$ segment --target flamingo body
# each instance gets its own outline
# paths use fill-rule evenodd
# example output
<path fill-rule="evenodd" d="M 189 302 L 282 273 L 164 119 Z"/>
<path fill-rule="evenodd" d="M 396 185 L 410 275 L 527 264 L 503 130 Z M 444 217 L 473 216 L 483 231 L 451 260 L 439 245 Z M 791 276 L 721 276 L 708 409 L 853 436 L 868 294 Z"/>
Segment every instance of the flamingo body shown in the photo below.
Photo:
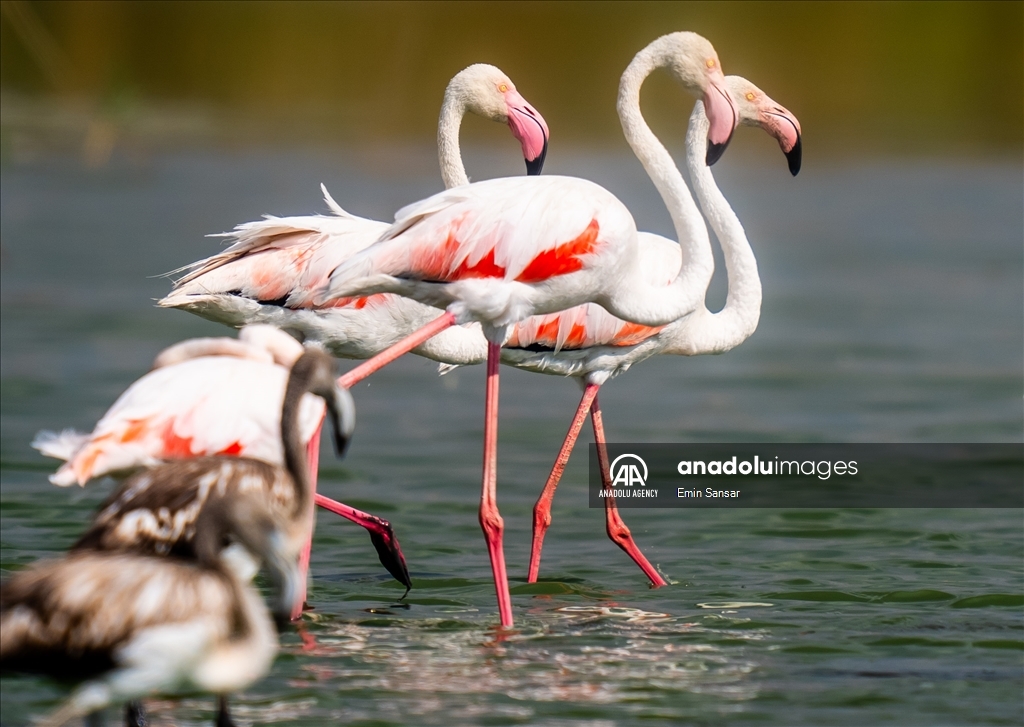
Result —
<path fill-rule="evenodd" d="M 382 292 L 397 293 L 433 306 L 450 308 L 459 323 L 479 320 L 488 330 L 508 326 L 531 315 L 554 312 L 597 297 L 616 284 L 633 265 L 637 254 L 636 230 L 631 214 L 613 194 L 590 181 L 569 177 L 494 179 L 443 192 L 399 210 L 393 226 L 373 245 L 345 262 L 332 272 L 330 282 L 316 300 L 321 305 L 332 299 Z"/>
<path fill-rule="evenodd" d="M 238 327 L 252 323 L 265 323 L 296 332 L 307 340 L 320 342 L 337 357 L 367 358 L 381 352 L 429 322 L 437 313 L 413 301 L 389 295 L 361 296 L 332 301 L 323 306 L 312 305 L 311 298 L 326 282 L 326 276 L 347 258 L 376 241 L 391 225 L 357 217 L 344 211 L 321 186 L 332 216 L 274 217 L 237 226 L 234 231 L 220 236 L 236 239 L 226 251 L 183 268 L 191 271 L 175 283 L 175 288 L 158 305 L 184 309 L 208 319 Z M 511 80 L 496 67 L 477 63 L 456 74 L 446 88 L 438 125 L 438 152 L 442 178 L 447 188 L 469 184 L 459 145 L 459 127 L 467 111 L 508 126 L 521 145 L 529 174 L 540 174 L 546 153 L 549 133 L 543 117 L 519 94 Z M 443 361 L 448 347 L 444 341 L 455 333 L 420 347 L 417 352 Z"/>
<path fill-rule="evenodd" d="M 44 454 L 68 460 L 49 479 L 59 485 L 82 484 L 106 474 L 123 474 L 170 459 L 209 455 L 244 455 L 276 464 L 284 463 L 280 437 L 280 409 L 288 374 L 287 369 L 274 364 L 225 356 L 205 356 L 154 370 L 132 384 L 118 399 L 88 435 L 40 433 L 32 444 Z M 303 398 L 299 416 L 301 437 L 306 444 L 317 431 L 325 411 L 322 399 L 309 395 Z"/>
<path fill-rule="evenodd" d="M 36 564 L 4 583 L 0 619 L 0 662 L 5 670 L 40 672 L 64 679 L 87 680 L 66 703 L 41 724 L 54 727 L 78 716 L 97 712 L 112 703 L 123 702 L 152 694 L 197 689 L 222 695 L 241 690 L 268 672 L 279 645 L 268 611 L 253 586 L 239 582 L 226 572 L 184 561 L 132 554 L 87 552 Z"/>
<path fill-rule="evenodd" d="M 306 340 L 320 342 L 332 355 L 348 358 L 367 358 L 391 346 L 436 317 L 436 309 L 394 294 L 377 294 L 333 300 L 320 308 L 312 304 L 312 291 L 324 285 L 334 267 L 375 242 L 390 225 L 349 215 L 322 189 L 333 216 L 271 218 L 241 225 L 231 234 L 237 241 L 220 254 L 199 262 L 158 305 L 186 310 L 211 320 L 233 326 L 265 324 L 296 332 Z M 440 362 L 449 360 L 448 349 L 458 350 L 460 333 L 447 331 L 415 350 Z"/>

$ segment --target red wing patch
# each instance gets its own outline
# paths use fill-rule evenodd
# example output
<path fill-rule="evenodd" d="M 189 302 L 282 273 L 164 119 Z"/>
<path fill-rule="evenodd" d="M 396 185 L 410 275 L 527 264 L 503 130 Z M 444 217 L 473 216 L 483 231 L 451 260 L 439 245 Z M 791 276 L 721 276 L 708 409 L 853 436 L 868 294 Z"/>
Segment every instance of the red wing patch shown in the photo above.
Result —
<path fill-rule="evenodd" d="M 217 455 L 230 456 L 240 456 L 243 451 L 243 447 L 239 441 L 236 441 L 216 453 Z"/>
<path fill-rule="evenodd" d="M 382 303 L 386 300 L 389 294 L 383 293 L 378 293 L 367 296 L 355 297 L 347 297 L 330 300 L 316 309 L 339 308 L 349 308 L 361 310 L 367 307 Z"/>
<path fill-rule="evenodd" d="M 539 282 L 555 276 L 562 275 L 580 270 L 584 265 L 580 257 L 594 250 L 599 230 L 599 225 L 597 219 L 592 219 L 587 228 L 575 239 L 538 254 L 517 277 L 517 281 L 527 283 Z"/>
<path fill-rule="evenodd" d="M 499 278 L 505 276 L 505 268 L 500 266 L 495 263 L 495 255 L 493 247 L 484 258 L 480 259 L 475 265 L 467 266 L 465 259 L 451 274 L 449 278 L 451 281 L 471 278 Z"/>
<path fill-rule="evenodd" d="M 624 322 L 609 339 L 599 340 L 589 338 L 584 323 L 574 323 L 560 348 L 565 351 L 603 345 L 621 347 L 636 345 L 659 333 L 664 327 L 650 327 L 628 322 Z M 506 346 L 523 347 L 535 344 L 553 349 L 558 348 L 558 337 L 560 325 L 560 316 L 554 315 L 541 323 L 530 337 L 521 336 L 519 326 L 515 327 Z"/>
<path fill-rule="evenodd" d="M 412 266 L 421 279 L 439 281 L 453 281 L 472 278 L 504 278 L 507 269 L 495 262 L 494 248 L 473 265 L 467 264 L 467 258 L 453 269 L 453 264 L 460 251 L 460 244 L 456 236 L 458 225 L 454 225 L 443 245 L 426 250 L 412 260 Z M 588 226 L 577 238 L 542 252 L 532 259 L 516 278 L 518 282 L 533 283 L 579 270 L 584 266 L 580 256 L 590 253 L 595 249 L 600 224 L 593 218 Z"/>
<path fill-rule="evenodd" d="M 160 456 L 167 458 L 187 458 L 193 456 L 191 445 L 193 437 L 180 437 L 174 431 L 174 422 L 170 421 L 166 427 L 162 437 L 164 446 Z"/>
<path fill-rule="evenodd" d="M 616 333 L 608 345 L 624 347 L 635 345 L 655 335 L 659 332 L 664 329 L 664 326 L 652 327 L 626 322 Z"/>
<path fill-rule="evenodd" d="M 429 255 L 422 258 L 414 263 L 418 275 L 427 280 L 452 281 L 470 278 L 504 277 L 505 269 L 495 263 L 495 254 L 493 248 L 481 259 L 473 265 L 468 265 L 468 258 L 453 268 L 454 263 L 460 252 L 460 244 L 456 236 L 458 229 L 453 229 L 449 234 L 444 244 L 438 250 L 431 250 Z"/>
<path fill-rule="evenodd" d="M 470 278 L 504 277 L 506 269 L 495 263 L 495 256 L 493 248 L 475 264 L 469 265 L 466 258 L 459 265 L 455 266 L 455 260 L 459 257 L 461 245 L 457 238 L 458 225 L 456 222 L 452 227 L 443 245 L 437 248 L 427 248 L 414 255 L 411 266 L 417 276 L 423 280 L 442 281 L 452 281 Z"/>

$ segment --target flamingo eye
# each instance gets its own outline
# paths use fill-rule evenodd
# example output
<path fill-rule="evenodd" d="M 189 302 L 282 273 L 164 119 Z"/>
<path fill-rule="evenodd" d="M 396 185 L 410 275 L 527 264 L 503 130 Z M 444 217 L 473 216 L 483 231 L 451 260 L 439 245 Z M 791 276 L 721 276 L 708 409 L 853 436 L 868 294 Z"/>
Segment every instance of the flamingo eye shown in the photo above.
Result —
<path fill-rule="evenodd" d="M 755 94 L 749 91 L 746 95 L 746 99 L 749 101 L 753 101 L 755 98 Z"/>
<path fill-rule="evenodd" d="M 502 93 L 508 92 L 509 88 L 507 84 L 502 83 L 498 86 L 498 90 Z"/>
<path fill-rule="evenodd" d="M 706 65 L 708 69 L 711 69 L 715 67 L 716 63 L 715 59 L 713 58 L 708 58 L 706 61 Z"/>

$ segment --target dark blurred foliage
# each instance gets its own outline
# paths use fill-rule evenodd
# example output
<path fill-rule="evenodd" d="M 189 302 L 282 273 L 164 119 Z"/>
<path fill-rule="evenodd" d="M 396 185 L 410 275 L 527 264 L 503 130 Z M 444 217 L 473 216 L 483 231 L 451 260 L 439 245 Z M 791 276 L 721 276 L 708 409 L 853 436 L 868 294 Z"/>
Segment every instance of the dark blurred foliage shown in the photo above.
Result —
<path fill-rule="evenodd" d="M 404 2 L 36 2 L 5 0 L 0 39 L 0 78 L 7 106 L 42 98 L 73 101 L 116 119 L 147 109 L 201 108 L 277 139 L 346 142 L 432 139 L 443 86 L 451 75 L 472 62 L 491 62 L 507 72 L 527 98 L 542 111 L 560 141 L 593 143 L 621 140 L 614 106 L 618 77 L 635 52 L 660 34 L 683 29 L 701 32 L 715 44 L 727 73 L 745 75 L 800 117 L 808 145 L 833 154 L 949 153 L 1020 154 L 1024 129 L 1024 15 L 1021 2 L 884 3 Z M 656 128 L 685 122 L 691 102 L 663 79 L 651 78 L 644 104 Z"/>

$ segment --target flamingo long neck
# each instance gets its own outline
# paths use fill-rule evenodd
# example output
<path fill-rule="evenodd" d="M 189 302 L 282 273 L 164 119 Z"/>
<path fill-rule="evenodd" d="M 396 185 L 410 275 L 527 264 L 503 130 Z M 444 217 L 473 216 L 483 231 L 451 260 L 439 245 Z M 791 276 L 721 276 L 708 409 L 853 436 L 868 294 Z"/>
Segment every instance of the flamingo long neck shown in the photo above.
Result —
<path fill-rule="evenodd" d="M 440 114 L 438 129 L 438 151 L 441 175 L 446 189 L 469 184 L 461 154 L 459 134 L 462 120 L 466 111 L 466 105 L 464 99 L 449 90 L 445 94 Z"/>
<path fill-rule="evenodd" d="M 669 313 L 673 314 L 670 320 L 682 317 L 695 309 L 702 301 L 714 270 L 714 263 L 708 233 L 704 221 L 674 160 L 649 127 L 640 111 L 640 90 L 644 81 L 656 68 L 666 67 L 679 77 L 670 45 L 655 42 L 637 54 L 624 72 L 620 82 L 617 108 L 625 137 L 659 192 L 671 216 L 682 251 L 683 266 L 673 284 L 659 288 L 642 285 L 631 286 L 629 300 L 608 300 L 617 316 L 633 321 L 650 325 L 662 324 Z"/>
<path fill-rule="evenodd" d="M 309 375 L 310 371 L 308 366 L 300 367 L 294 365 L 287 382 L 281 417 L 281 433 L 285 468 L 292 478 L 295 489 L 295 513 L 305 513 L 310 503 L 309 473 L 305 445 L 302 441 L 299 419 L 302 399 L 310 387 Z"/>
<path fill-rule="evenodd" d="M 687 162 L 692 185 L 704 214 L 719 240 L 724 254 L 728 283 L 727 300 L 721 311 L 713 314 L 705 308 L 683 325 L 679 342 L 672 346 L 674 352 L 692 355 L 698 353 L 715 353 L 728 350 L 743 342 L 754 332 L 759 321 L 762 291 L 755 258 L 741 223 L 718 187 L 709 168 L 703 163 L 699 153 L 688 153 Z M 708 123 L 702 103 L 698 101 L 691 115 L 687 141 L 688 149 L 700 151 L 707 133 Z"/>

